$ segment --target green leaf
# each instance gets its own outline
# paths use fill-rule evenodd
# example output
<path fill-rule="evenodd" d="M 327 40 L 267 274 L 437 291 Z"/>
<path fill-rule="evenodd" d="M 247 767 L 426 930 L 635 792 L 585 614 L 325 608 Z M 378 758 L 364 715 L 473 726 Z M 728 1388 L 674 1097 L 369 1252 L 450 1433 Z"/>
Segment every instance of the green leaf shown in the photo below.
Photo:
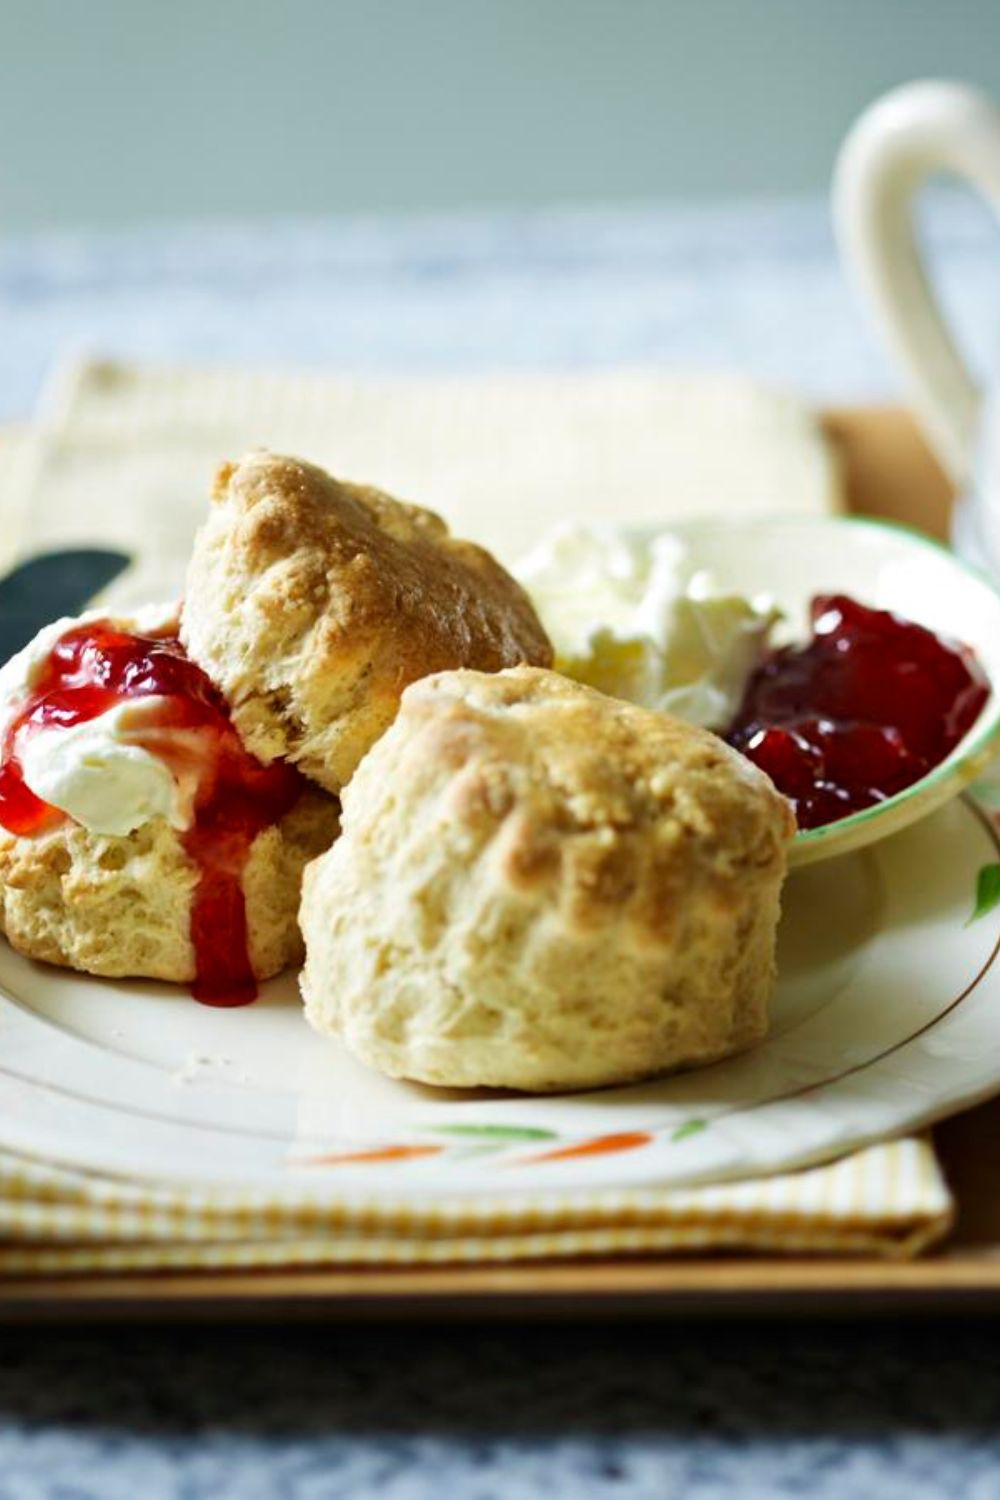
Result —
<path fill-rule="evenodd" d="M 488 1124 L 446 1124 L 428 1127 L 435 1133 L 485 1140 L 508 1141 L 536 1141 L 556 1139 L 558 1133 L 550 1129 L 535 1127 L 524 1127 Z"/>
<path fill-rule="evenodd" d="M 707 1128 L 709 1122 L 704 1119 L 694 1118 L 685 1122 L 674 1131 L 670 1138 L 671 1142 L 680 1142 L 698 1133 Z"/>
<path fill-rule="evenodd" d="M 1000 903 L 1000 862 L 983 866 L 978 873 L 974 909 L 964 925 L 968 926 L 991 911 Z"/>

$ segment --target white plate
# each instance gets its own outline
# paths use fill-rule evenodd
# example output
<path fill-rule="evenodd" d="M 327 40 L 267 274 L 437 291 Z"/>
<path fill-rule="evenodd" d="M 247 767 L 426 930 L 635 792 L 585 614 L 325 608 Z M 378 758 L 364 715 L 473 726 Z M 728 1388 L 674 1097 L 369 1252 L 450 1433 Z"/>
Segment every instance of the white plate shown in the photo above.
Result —
<path fill-rule="evenodd" d="M 955 800 L 929 818 L 866 850 L 792 873 L 780 937 L 781 972 L 770 1039 L 742 1058 L 647 1085 L 557 1098 L 452 1094 L 387 1081 L 352 1061 L 335 1045 L 312 1034 L 302 1019 L 293 978 L 272 983 L 254 1007 L 208 1010 L 166 985 L 98 981 L 32 964 L 0 946 L 0 1145 L 111 1173 L 322 1192 L 411 1194 L 677 1183 L 773 1172 L 841 1153 L 885 1135 L 914 1128 L 1000 1088 L 1000 906 L 970 921 L 982 869 L 1000 863 L 1000 849 L 989 811 Z"/>

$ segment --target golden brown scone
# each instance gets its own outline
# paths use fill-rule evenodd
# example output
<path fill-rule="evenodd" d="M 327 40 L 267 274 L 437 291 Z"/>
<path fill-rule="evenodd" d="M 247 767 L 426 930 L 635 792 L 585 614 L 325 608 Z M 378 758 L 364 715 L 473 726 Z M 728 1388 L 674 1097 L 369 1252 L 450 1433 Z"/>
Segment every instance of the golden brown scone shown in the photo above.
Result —
<path fill-rule="evenodd" d="M 307 1017 L 319 1031 L 339 1034 L 360 1058 L 391 1075 L 447 1086 L 497 1086 L 543 1092 L 615 1084 L 719 1058 L 757 1043 L 766 1031 L 780 893 L 794 821 L 789 805 L 762 773 L 709 732 L 599 694 L 551 672 L 521 667 L 492 676 L 466 671 L 443 673 L 407 688 L 396 723 L 365 758 L 344 795 L 342 838 L 305 873 L 301 917 L 307 956 L 302 981 Z"/>
<path fill-rule="evenodd" d="M 467 666 L 493 671 L 522 662 L 549 665 L 551 646 L 525 592 L 483 548 L 451 536 L 436 514 L 392 499 L 378 490 L 342 482 L 297 459 L 256 452 L 218 472 L 210 516 L 198 534 L 188 575 L 181 634 L 189 653 L 223 691 L 244 744 L 263 762 L 285 757 L 333 793 L 346 784 L 363 755 L 393 721 L 405 685 L 444 668 Z"/>
<path fill-rule="evenodd" d="M 0 829 L 0 927 L 14 947 L 31 958 L 105 977 L 149 977 L 187 984 L 195 978 L 195 957 L 190 935 L 191 905 L 199 872 L 182 847 L 181 836 L 161 817 L 124 836 L 98 835 L 69 820 L 36 837 L 18 837 Z M 303 947 L 296 917 L 303 867 L 336 837 L 339 823 L 337 802 L 319 791 L 307 790 L 284 818 L 254 839 L 242 876 L 251 964 L 259 980 L 301 961 Z"/>

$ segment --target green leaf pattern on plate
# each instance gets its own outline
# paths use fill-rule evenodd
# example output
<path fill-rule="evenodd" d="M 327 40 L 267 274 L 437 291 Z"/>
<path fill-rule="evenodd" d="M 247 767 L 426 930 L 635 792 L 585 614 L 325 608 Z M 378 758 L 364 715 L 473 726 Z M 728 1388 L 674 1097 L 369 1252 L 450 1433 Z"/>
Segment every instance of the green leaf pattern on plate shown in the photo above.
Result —
<path fill-rule="evenodd" d="M 548 1128 L 487 1123 L 479 1124 L 450 1123 L 425 1127 L 433 1133 L 454 1137 L 459 1156 L 465 1157 L 491 1154 L 518 1145 L 560 1139 L 561 1133 Z M 673 1130 L 669 1137 L 670 1143 L 680 1143 L 706 1129 L 709 1121 L 699 1118 L 691 1118 Z"/>
<path fill-rule="evenodd" d="M 1000 863 L 991 863 L 981 867 L 978 873 L 976 888 L 974 908 L 966 922 L 967 926 L 992 911 L 1000 902 Z"/>

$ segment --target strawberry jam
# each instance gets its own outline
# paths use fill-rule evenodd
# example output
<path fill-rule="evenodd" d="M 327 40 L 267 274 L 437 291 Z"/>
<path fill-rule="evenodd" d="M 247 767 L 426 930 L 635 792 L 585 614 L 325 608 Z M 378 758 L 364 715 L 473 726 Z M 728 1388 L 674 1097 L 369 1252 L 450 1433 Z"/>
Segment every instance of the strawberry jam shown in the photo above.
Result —
<path fill-rule="evenodd" d="M 99 621 L 71 629 L 57 641 L 16 715 L 7 726 L 0 750 L 0 823 L 13 834 L 32 837 L 58 824 L 67 815 L 36 797 L 23 781 L 20 760 L 26 738 L 38 732 L 87 722 L 124 702 L 153 698 L 159 700 L 130 739 L 161 758 L 176 772 L 197 770 L 192 823 L 181 836 L 186 852 L 200 871 L 191 913 L 191 936 L 196 958 L 195 998 L 213 1005 L 241 1005 L 256 998 L 256 982 L 249 957 L 242 873 L 254 839 L 291 809 L 304 787 L 299 772 L 281 762 L 266 766 L 247 753 L 230 722 L 224 700 L 201 669 L 189 660 L 175 633 L 140 637 Z"/>
<path fill-rule="evenodd" d="M 815 597 L 811 606 L 812 639 L 806 646 L 778 649 L 752 674 L 737 714 L 724 737 L 765 772 L 794 805 L 800 829 L 826 825 L 890 797 L 921 778 L 947 756 L 973 724 L 989 695 L 989 683 L 969 647 L 944 641 L 922 626 L 840 595 Z"/>

